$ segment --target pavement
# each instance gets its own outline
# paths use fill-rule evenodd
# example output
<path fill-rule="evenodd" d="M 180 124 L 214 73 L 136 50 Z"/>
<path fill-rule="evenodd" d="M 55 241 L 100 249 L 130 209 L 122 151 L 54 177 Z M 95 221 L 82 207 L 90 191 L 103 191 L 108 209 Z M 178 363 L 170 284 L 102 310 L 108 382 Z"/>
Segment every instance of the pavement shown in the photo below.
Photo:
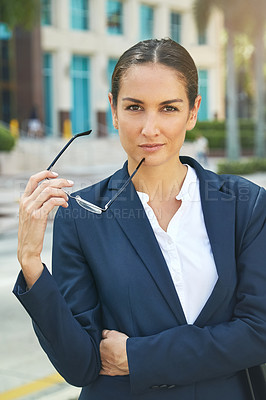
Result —
<path fill-rule="evenodd" d="M 76 400 L 80 391 L 64 382 L 51 365 L 41 349 L 33 332 L 28 316 L 22 309 L 19 303 L 11 293 L 19 268 L 16 255 L 19 199 L 25 188 L 28 178 L 33 172 L 45 169 L 57 152 L 58 148 L 63 147 L 61 142 L 49 149 L 49 143 L 43 143 L 39 152 L 39 157 L 34 159 L 34 164 L 27 164 L 27 160 L 32 157 L 32 149 L 38 145 L 27 142 L 20 145 L 14 154 L 10 156 L 11 160 L 4 159 L 5 167 L 0 175 L 0 316 L 1 320 L 0 337 L 0 400 Z M 99 144 L 90 142 L 90 149 L 93 148 L 93 156 L 88 159 L 87 150 L 83 146 L 76 151 L 76 158 L 71 154 L 69 160 L 55 170 L 75 182 L 74 190 L 79 189 L 95 182 L 111 174 L 122 165 L 125 158 L 124 152 L 119 149 L 118 140 L 113 139 L 104 143 L 100 139 Z M 52 224 L 52 217 L 48 223 L 43 252 L 45 259 L 50 260 L 51 256 Z M 261 186 L 266 187 L 266 173 L 256 173 L 245 177 Z M 220 158 L 209 157 L 209 169 L 216 171 Z M 182 150 L 182 154 L 194 156 L 193 148 L 188 143 Z M 24 150 L 29 147 L 29 154 Z M 20 164 L 23 159 L 23 166 Z"/>

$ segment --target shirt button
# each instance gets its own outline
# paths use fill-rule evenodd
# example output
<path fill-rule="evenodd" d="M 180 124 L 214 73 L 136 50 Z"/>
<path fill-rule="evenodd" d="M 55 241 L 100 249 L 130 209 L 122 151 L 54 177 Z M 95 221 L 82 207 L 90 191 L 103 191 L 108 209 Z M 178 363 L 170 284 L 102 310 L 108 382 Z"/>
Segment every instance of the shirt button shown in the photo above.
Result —
<path fill-rule="evenodd" d="M 151 389 L 158 389 L 161 387 L 158 385 L 155 385 L 151 386 Z"/>
<path fill-rule="evenodd" d="M 176 385 L 172 384 L 174 385 L 168 385 L 168 389 L 171 389 L 176 387 Z"/>

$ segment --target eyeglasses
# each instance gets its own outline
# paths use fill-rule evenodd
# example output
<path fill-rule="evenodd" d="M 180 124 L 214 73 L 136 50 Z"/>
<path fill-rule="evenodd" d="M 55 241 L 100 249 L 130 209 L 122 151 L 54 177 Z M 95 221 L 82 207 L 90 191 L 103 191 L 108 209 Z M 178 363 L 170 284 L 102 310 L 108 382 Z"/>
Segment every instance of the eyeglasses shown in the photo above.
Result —
<path fill-rule="evenodd" d="M 136 173 L 143 162 L 144 162 L 145 158 L 143 158 L 137 166 L 133 173 L 130 176 L 122 186 L 112 198 L 105 204 L 104 208 L 102 208 L 81 198 L 79 195 L 74 196 L 68 193 L 67 194 L 69 197 L 75 199 L 78 204 L 83 208 L 93 213 L 100 214 L 103 212 L 107 211 L 108 209 L 111 205 L 123 191 L 128 185 Z M 73 141 L 75 139 L 79 137 L 89 135 L 92 131 L 93 130 L 89 130 L 75 135 L 69 140 L 63 148 L 54 159 L 47 169 L 47 170 L 51 170 L 51 169 L 55 164 L 60 157 L 67 148 Z"/>

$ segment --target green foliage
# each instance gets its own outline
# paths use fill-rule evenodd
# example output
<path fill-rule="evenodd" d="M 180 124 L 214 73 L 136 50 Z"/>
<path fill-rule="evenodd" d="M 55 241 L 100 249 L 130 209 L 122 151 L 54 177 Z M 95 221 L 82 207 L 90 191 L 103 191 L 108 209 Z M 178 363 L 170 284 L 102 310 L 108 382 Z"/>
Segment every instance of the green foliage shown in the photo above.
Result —
<path fill-rule="evenodd" d="M 40 0 L 0 0 L 0 22 L 6 23 L 11 30 L 16 26 L 20 26 L 27 29 L 31 29 L 36 23 L 39 19 L 40 11 Z"/>
<path fill-rule="evenodd" d="M 247 161 L 228 161 L 222 162 L 218 164 L 218 173 L 221 174 L 227 174 L 246 175 L 257 172 L 266 172 L 266 159 L 258 159 L 254 158 Z"/>
<path fill-rule="evenodd" d="M 1 124 L 0 125 L 0 151 L 11 151 L 15 144 L 15 140 L 10 131 L 7 129 Z"/>
<path fill-rule="evenodd" d="M 198 121 L 195 127 L 192 131 L 187 132 L 186 139 L 188 141 L 194 141 L 198 135 L 202 135 L 208 139 L 210 149 L 225 149 L 226 143 L 226 125 L 225 121 Z M 240 135 L 241 147 L 244 149 L 253 149 L 254 147 L 255 125 L 253 121 L 249 120 L 239 120 L 240 131 Z"/>

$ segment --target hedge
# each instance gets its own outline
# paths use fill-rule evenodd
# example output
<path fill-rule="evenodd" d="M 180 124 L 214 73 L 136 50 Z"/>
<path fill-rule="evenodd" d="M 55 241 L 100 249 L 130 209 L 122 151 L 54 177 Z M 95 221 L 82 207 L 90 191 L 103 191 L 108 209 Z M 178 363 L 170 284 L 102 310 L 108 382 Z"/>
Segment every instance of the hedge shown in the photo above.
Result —
<path fill-rule="evenodd" d="M 15 138 L 12 136 L 10 131 L 1 124 L 0 125 L 0 151 L 11 151 L 15 144 Z"/>
<path fill-rule="evenodd" d="M 218 164 L 217 169 L 218 174 L 228 174 L 245 175 L 257 172 L 266 172 L 266 159 L 260 159 L 252 158 L 254 159 L 250 159 L 247 161 L 227 161 L 221 162 Z"/>
<path fill-rule="evenodd" d="M 226 141 L 226 128 L 225 121 L 198 121 L 195 127 L 192 131 L 188 131 L 186 135 L 186 141 L 190 142 L 196 139 L 197 135 L 201 134 L 208 139 L 210 149 L 225 149 Z M 254 149 L 255 127 L 255 123 L 251 120 L 239 120 L 241 149 Z"/>

